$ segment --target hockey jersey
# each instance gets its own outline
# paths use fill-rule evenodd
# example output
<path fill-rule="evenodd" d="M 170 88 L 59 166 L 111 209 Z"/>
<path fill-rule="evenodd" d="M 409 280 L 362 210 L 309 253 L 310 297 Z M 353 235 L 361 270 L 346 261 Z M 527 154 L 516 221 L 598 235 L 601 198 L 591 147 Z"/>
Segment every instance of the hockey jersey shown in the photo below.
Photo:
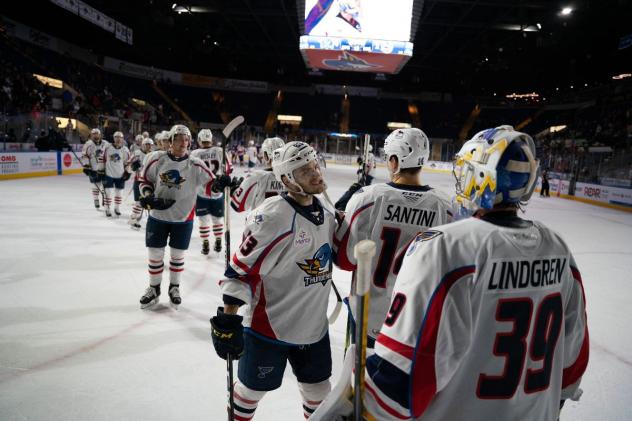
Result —
<path fill-rule="evenodd" d="M 280 196 L 270 198 L 250 213 L 247 219 L 242 243 L 233 256 L 221 285 L 222 294 L 242 301 L 248 305 L 243 324 L 257 334 L 290 344 L 312 344 L 323 338 L 328 329 L 327 308 L 332 276 L 332 253 L 331 244 L 335 223 L 335 216 L 323 207 L 315 197 L 314 204 L 310 209 L 300 206 L 285 193 Z"/>
<path fill-rule="evenodd" d="M 209 148 L 203 148 L 197 149 L 191 152 L 191 157 L 196 157 L 203 161 L 211 171 L 214 174 L 223 173 L 227 170 L 223 166 L 224 162 L 223 155 L 223 149 L 220 147 L 213 147 Z M 216 193 L 206 189 L 204 186 L 201 186 L 197 194 L 201 197 L 217 199 L 222 197 L 224 193 Z M 231 164 L 228 162 L 228 170 L 227 174 L 230 175 L 231 171 Z"/>
<path fill-rule="evenodd" d="M 390 304 L 392 291 L 402 260 L 407 248 L 417 234 L 435 226 L 451 222 L 451 202 L 446 195 L 427 186 L 408 186 L 392 183 L 381 183 L 362 188 L 352 196 L 347 205 L 344 220 L 335 235 L 334 246 L 337 265 L 344 270 L 353 271 L 357 267 L 353 251 L 356 244 L 362 240 L 369 239 L 376 243 L 376 258 L 372 260 L 368 332 L 370 338 L 376 338 L 381 327 Z M 350 296 L 352 313 L 355 319 L 355 296 Z"/>
<path fill-rule="evenodd" d="M 245 177 L 238 189 L 234 192 L 231 198 L 231 206 L 235 211 L 240 212 L 253 209 L 259 206 L 266 198 L 278 195 L 285 190 L 283 183 L 277 181 L 271 169 L 259 170 L 254 171 Z"/>
<path fill-rule="evenodd" d="M 132 155 L 128 163 L 130 164 L 137 161 L 141 163 L 141 167 L 136 171 L 135 170 L 135 175 L 134 179 L 139 181 L 143 172 L 143 166 L 146 156 L 148 155 L 139 148 L 138 148 L 130 153 L 132 154 Z"/>
<path fill-rule="evenodd" d="M 105 149 L 103 153 L 103 160 L 105 167 L 106 176 L 113 178 L 122 178 L 125 171 L 125 167 L 130 157 L 130 150 L 125 146 L 118 148 L 112 144 L 109 144 Z"/>
<path fill-rule="evenodd" d="M 246 151 L 248 158 L 249 162 L 256 164 L 258 163 L 258 159 L 257 157 L 258 153 L 257 152 L 257 148 L 254 146 L 249 146 Z"/>
<path fill-rule="evenodd" d="M 378 420 L 448 420 L 452 421 L 531 420 L 557 421 L 561 399 L 578 398 L 580 381 L 588 362 L 588 334 L 582 278 L 568 247 L 556 233 L 536 222 L 525 228 L 512 228 L 496 225 L 480 219 L 470 218 L 421 233 L 409 247 L 394 288 L 392 303 L 377 341 L 374 355 L 367 360 L 365 402 L 367 410 Z"/>
<path fill-rule="evenodd" d="M 167 222 L 187 222 L 193 220 L 197 192 L 200 186 L 209 189 L 214 179 L 213 175 L 202 161 L 196 158 L 187 156 L 177 158 L 165 151 L 156 151 L 148 156 L 141 181 L 140 188 L 141 192 L 148 188 L 153 190 L 155 197 L 176 200 L 170 208 L 163 210 L 150 210 L 149 215 L 155 219 Z"/>
<path fill-rule="evenodd" d="M 103 153 L 105 149 L 110 143 L 107 141 L 103 140 L 97 145 L 94 141 L 90 139 L 84 145 L 82 149 L 82 156 L 88 158 L 88 163 L 93 171 L 97 171 L 104 170 Z"/>

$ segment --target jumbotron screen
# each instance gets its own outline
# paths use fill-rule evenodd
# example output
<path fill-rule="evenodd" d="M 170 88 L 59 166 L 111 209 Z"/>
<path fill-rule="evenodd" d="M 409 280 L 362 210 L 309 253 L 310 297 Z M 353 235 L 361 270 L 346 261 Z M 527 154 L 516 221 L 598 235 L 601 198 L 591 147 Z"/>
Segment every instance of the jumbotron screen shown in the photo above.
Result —
<path fill-rule="evenodd" d="M 397 73 L 412 55 L 413 45 L 410 41 L 413 10 L 413 0 L 305 0 L 304 20 L 304 34 L 300 38 L 300 48 L 307 65 L 312 68 L 328 70 L 351 71 L 382 73 Z"/>

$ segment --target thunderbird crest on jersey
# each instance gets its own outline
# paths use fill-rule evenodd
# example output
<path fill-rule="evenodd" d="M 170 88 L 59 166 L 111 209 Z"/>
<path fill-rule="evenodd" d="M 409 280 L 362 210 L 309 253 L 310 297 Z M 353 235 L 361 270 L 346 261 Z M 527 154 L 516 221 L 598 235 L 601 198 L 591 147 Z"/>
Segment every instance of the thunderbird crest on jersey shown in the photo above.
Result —
<path fill-rule="evenodd" d="M 160 174 L 160 178 L 162 183 L 166 186 L 170 188 L 174 187 L 180 189 L 181 185 L 187 180 L 181 176 L 178 170 L 173 169 Z"/>
<path fill-rule="evenodd" d="M 325 285 L 327 281 L 331 279 L 331 263 L 332 251 L 329 244 L 323 244 L 315 253 L 312 259 L 305 259 L 305 263 L 301 263 L 297 262 L 297 264 L 308 276 L 304 276 L 305 287 L 307 287 L 314 284 L 321 283 Z"/>
<path fill-rule="evenodd" d="M 119 162 L 121 159 L 120 155 L 118 153 L 114 153 L 109 156 L 109 159 L 114 162 Z"/>
<path fill-rule="evenodd" d="M 415 252 L 416 248 L 421 242 L 428 241 L 442 234 L 442 232 L 437 230 L 426 230 L 426 231 L 419 233 L 415 238 L 409 247 L 407 251 L 406 255 L 410 255 Z"/>

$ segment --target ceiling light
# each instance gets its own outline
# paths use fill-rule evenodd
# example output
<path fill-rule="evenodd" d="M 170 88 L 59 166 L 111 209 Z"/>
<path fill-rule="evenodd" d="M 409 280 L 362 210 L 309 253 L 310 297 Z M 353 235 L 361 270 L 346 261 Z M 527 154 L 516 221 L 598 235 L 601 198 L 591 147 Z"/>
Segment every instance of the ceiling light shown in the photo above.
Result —
<path fill-rule="evenodd" d="M 540 23 L 536 23 L 536 25 L 538 29 L 542 29 L 542 25 Z"/>
<path fill-rule="evenodd" d="M 172 6 L 172 10 L 173 10 L 177 7 L 177 3 L 173 3 Z"/>
<path fill-rule="evenodd" d="M 570 15 L 573 11 L 574 10 L 570 7 L 565 7 L 561 10 L 561 14 L 565 16 L 566 16 Z"/>

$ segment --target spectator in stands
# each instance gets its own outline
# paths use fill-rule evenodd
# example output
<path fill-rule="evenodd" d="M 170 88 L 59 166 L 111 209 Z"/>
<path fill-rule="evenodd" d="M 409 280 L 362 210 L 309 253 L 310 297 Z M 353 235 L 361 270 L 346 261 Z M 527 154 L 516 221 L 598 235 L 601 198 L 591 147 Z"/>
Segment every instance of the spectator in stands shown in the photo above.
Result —
<path fill-rule="evenodd" d="M 45 131 L 46 130 L 41 130 L 39 135 L 36 140 L 35 145 L 36 148 L 38 152 L 46 152 L 50 150 L 50 145 L 49 138 Z"/>

